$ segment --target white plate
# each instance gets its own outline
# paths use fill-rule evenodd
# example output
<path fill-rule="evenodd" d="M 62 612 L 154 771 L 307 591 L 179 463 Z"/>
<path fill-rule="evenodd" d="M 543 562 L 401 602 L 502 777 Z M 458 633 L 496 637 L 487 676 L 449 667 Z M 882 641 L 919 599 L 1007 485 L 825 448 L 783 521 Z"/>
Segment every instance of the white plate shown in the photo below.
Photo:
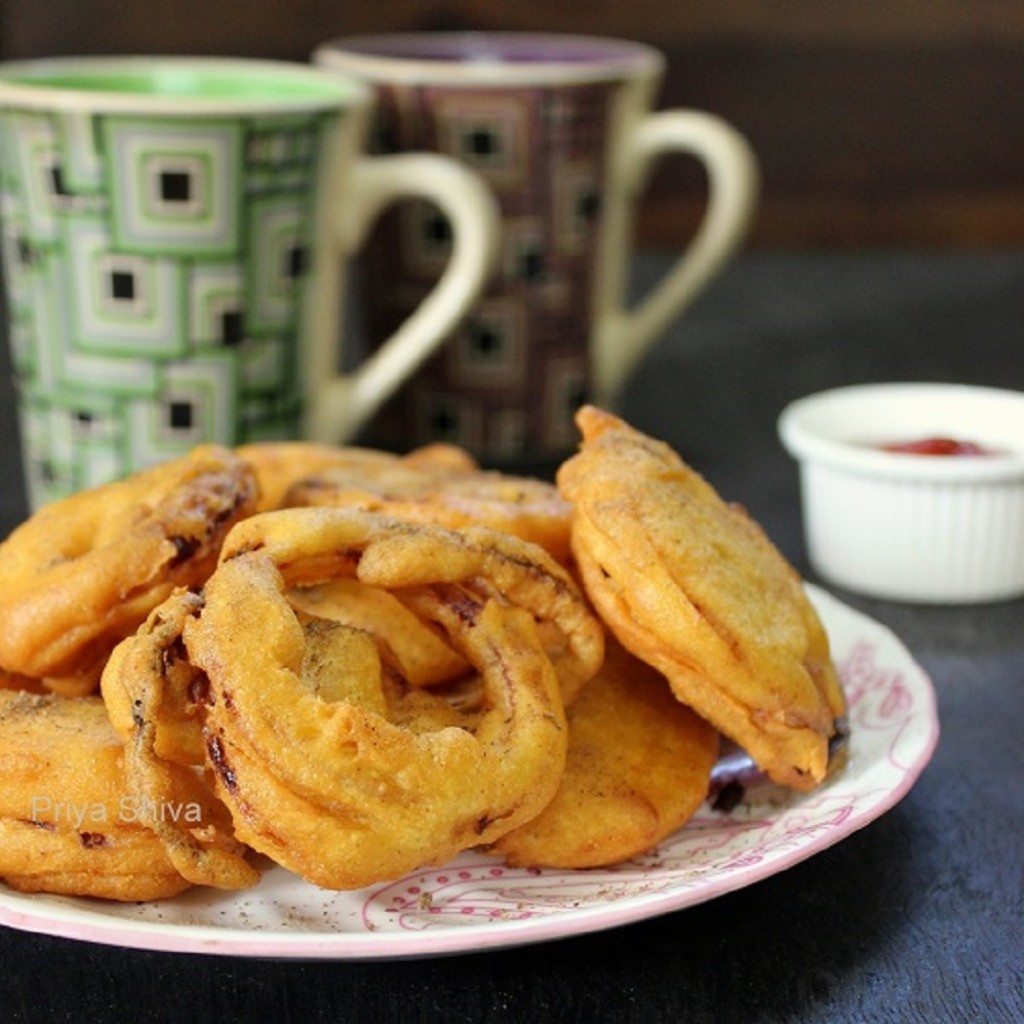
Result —
<path fill-rule="evenodd" d="M 128 905 L 62 897 L 18 894 L 0 887 L 0 923 L 18 929 L 132 948 L 245 956 L 364 960 L 429 956 L 521 945 L 602 930 L 698 904 L 768 877 L 834 844 L 887 811 L 905 795 L 931 757 L 939 732 L 933 688 L 927 676 L 892 632 L 817 588 L 808 588 L 828 630 L 849 703 L 851 731 L 849 763 L 841 773 L 810 795 L 784 794 L 770 786 L 727 815 L 705 807 L 690 823 L 649 855 L 616 868 L 573 872 L 512 870 L 493 858 L 467 853 L 442 868 L 421 871 L 393 883 L 344 894 L 320 890 L 275 867 L 255 889 L 238 895 L 195 889 L 167 902 Z"/>

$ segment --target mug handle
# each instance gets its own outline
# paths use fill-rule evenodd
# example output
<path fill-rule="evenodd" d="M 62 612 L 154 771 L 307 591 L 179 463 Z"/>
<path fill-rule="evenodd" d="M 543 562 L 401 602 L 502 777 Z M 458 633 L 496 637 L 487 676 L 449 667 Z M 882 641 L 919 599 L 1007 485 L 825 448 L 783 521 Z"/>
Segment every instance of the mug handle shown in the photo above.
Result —
<path fill-rule="evenodd" d="M 604 281 L 615 286 L 599 289 L 605 306 L 597 312 L 593 354 L 595 402 L 611 404 L 626 378 L 649 346 L 716 275 L 744 238 L 755 206 L 760 183 L 756 158 L 748 142 L 736 129 L 715 115 L 693 110 L 671 110 L 645 115 L 619 152 L 618 182 L 625 195 L 623 218 L 630 216 L 644 188 L 650 168 L 656 160 L 672 152 L 695 156 L 705 165 L 708 181 L 708 206 L 695 236 L 663 277 L 631 310 L 625 307 L 624 291 L 628 282 L 629 228 L 625 222 L 609 231 L 613 243 L 606 254 Z"/>
<path fill-rule="evenodd" d="M 380 156 L 361 156 L 354 163 L 334 231 L 325 246 L 337 263 L 321 270 L 311 298 L 311 316 L 315 318 L 308 351 L 304 353 L 305 438 L 329 445 L 348 441 L 441 344 L 480 297 L 497 263 L 500 243 L 500 215 L 496 199 L 480 177 L 447 157 L 426 152 Z M 375 220 L 390 204 L 414 197 L 434 202 L 451 223 L 452 251 L 439 280 L 403 324 L 352 372 L 338 371 L 341 312 L 337 290 L 344 264 L 362 244 Z"/>

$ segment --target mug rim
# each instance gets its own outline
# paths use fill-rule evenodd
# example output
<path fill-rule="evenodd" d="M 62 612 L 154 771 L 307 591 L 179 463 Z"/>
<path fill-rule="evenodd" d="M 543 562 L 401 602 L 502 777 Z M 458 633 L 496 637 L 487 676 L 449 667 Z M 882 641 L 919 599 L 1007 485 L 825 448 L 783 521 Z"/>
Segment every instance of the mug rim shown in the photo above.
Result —
<path fill-rule="evenodd" d="M 87 113 L 205 116 L 309 112 L 367 106 L 372 100 L 366 84 L 355 78 L 331 73 L 301 62 L 252 58 L 136 54 L 132 55 L 60 56 L 0 62 L 0 106 Z M 203 77 L 237 85 L 244 81 L 249 87 L 238 91 L 197 92 L 195 83 Z M 110 78 L 122 77 L 120 86 L 109 85 Z M 140 86 L 131 85 L 132 78 L 139 80 Z M 274 86 L 290 86 L 279 92 Z M 140 87 L 144 80 L 150 87 Z"/>
<path fill-rule="evenodd" d="M 380 33 L 338 37 L 325 41 L 314 50 L 313 59 L 317 65 L 361 75 L 380 82 L 392 81 L 450 86 L 480 86 L 537 85 L 630 79 L 639 75 L 661 73 L 666 61 L 658 49 L 639 41 L 587 34 L 480 30 L 462 31 Z"/>

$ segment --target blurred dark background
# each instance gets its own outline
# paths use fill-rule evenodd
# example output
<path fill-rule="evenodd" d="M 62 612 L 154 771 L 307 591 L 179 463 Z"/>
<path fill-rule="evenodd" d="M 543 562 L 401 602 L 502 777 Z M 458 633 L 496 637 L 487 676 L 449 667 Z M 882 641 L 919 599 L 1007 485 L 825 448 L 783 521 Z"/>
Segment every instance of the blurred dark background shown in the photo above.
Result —
<path fill-rule="evenodd" d="M 184 53 L 227 54 L 305 60 L 318 42 L 341 35 L 396 30 L 469 29 L 569 31 L 636 38 L 660 47 L 670 62 L 660 105 L 689 105 L 723 114 L 747 135 L 761 159 L 765 187 L 752 239 L 752 246 L 837 247 L 1012 247 L 1024 244 L 1024 4 L 1017 0 L 690 0 L 349 0 L 181 0 L 170 3 L 140 3 L 135 0 L 0 0 L 0 57 L 18 58 L 77 53 Z M 695 222 L 703 203 L 701 171 L 676 157 L 657 171 L 638 228 L 641 244 L 671 244 Z"/>

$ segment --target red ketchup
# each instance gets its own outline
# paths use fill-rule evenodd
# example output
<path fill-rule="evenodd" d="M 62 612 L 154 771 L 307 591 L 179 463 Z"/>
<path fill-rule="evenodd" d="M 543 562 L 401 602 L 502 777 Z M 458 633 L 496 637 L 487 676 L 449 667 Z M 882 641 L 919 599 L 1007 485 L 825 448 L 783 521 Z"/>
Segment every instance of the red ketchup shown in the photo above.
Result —
<path fill-rule="evenodd" d="M 913 454 L 929 456 L 982 456 L 996 453 L 974 442 L 944 437 L 929 437 L 923 439 L 901 442 L 893 442 L 880 445 L 881 449 L 889 452 Z"/>

